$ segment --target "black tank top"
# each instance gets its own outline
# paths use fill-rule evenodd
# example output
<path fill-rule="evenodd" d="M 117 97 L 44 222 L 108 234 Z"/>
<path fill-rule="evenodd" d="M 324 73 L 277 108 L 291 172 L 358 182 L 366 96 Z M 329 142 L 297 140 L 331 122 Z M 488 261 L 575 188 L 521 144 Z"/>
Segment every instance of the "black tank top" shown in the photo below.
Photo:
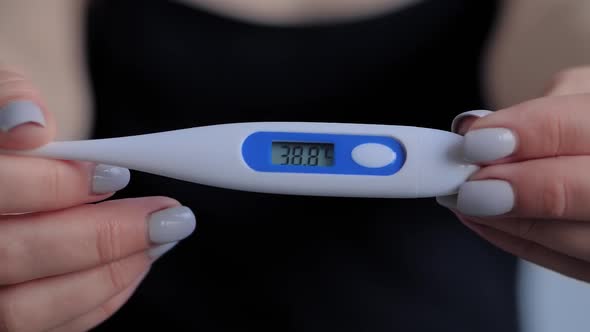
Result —
<path fill-rule="evenodd" d="M 199 230 L 156 263 L 143 285 L 123 308 L 96 330 L 115 331 L 121 329 L 187 331 L 377 331 L 516 331 L 515 286 L 515 260 L 479 239 L 432 199 L 405 200 L 307 197 L 260 194 L 220 189 L 134 172 L 130 186 L 115 197 L 167 195 L 194 209 Z M 323 121 L 414 125 L 448 130 L 452 117 L 460 112 L 485 107 L 481 97 L 479 60 L 497 10 L 495 1 L 425 0 L 403 10 L 351 23 L 302 27 L 269 27 L 241 22 L 167 1 L 96 1 L 88 14 L 88 45 L 89 63 L 96 103 L 95 137 L 115 137 L 214 124 L 247 121 Z"/>

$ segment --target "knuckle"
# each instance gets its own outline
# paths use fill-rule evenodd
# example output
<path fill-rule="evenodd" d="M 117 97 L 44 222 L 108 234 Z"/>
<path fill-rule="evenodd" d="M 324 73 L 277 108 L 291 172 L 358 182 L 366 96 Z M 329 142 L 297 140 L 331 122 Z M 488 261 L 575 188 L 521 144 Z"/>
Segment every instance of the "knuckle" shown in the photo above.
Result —
<path fill-rule="evenodd" d="M 567 132 L 564 128 L 564 122 L 566 121 L 564 113 L 558 112 L 553 112 L 547 114 L 541 130 L 546 133 L 545 138 L 543 141 L 544 145 L 548 147 L 548 151 L 551 156 L 559 156 L 561 152 L 563 147 L 563 143 L 566 139 Z"/>
<path fill-rule="evenodd" d="M 559 178 L 547 181 L 546 182 L 541 195 L 541 214 L 545 217 L 560 219 L 566 217 L 567 211 L 567 187 L 566 182 Z"/>
<path fill-rule="evenodd" d="M 120 242 L 122 230 L 120 223 L 116 219 L 108 218 L 97 222 L 96 237 L 96 249 L 98 258 L 100 264 L 105 264 L 110 262 L 121 256 L 121 244 Z"/>
<path fill-rule="evenodd" d="M 24 76 L 19 68 L 2 63 L 0 63 L 0 78 L 9 77 L 17 77 L 24 78 Z"/>
<path fill-rule="evenodd" d="M 150 267 L 150 260 L 148 256 L 142 253 L 120 260 L 114 261 L 104 266 L 103 271 L 105 275 L 107 285 L 110 289 L 110 293 L 114 295 L 119 294 L 128 288 L 132 283 L 136 279 L 145 271 Z"/>
<path fill-rule="evenodd" d="M 106 267 L 108 281 L 113 290 L 118 293 L 124 289 L 127 285 L 126 270 L 124 263 L 117 261 L 107 264 Z"/>
<path fill-rule="evenodd" d="M 0 82 L 0 98 L 4 103 L 11 100 L 22 99 L 30 99 L 35 101 L 40 102 L 39 94 L 35 88 L 33 88 L 29 82 L 25 80 L 21 80 L 17 78 L 10 80 L 5 80 L 4 82 Z"/>
<path fill-rule="evenodd" d="M 16 85 L 20 86 L 26 83 L 27 82 L 25 77 L 20 73 L 12 69 L 5 67 L 0 66 L 0 85 L 3 89 L 8 85 Z"/>
<path fill-rule="evenodd" d="M 544 147 L 548 157 L 558 157 L 571 154 L 585 148 L 583 144 L 587 135 L 584 124 L 580 122 L 583 117 L 579 111 L 567 112 L 561 112 L 554 109 L 545 113 L 541 123 L 539 130 L 545 134 L 539 136 L 539 142 Z M 587 100 L 590 102 L 590 93 Z"/>
<path fill-rule="evenodd" d="M 42 197 L 45 197 L 46 203 L 49 205 L 54 205 L 61 200 L 62 192 L 60 186 L 60 181 L 62 174 L 61 168 L 57 163 L 51 162 L 47 162 L 46 166 L 46 170 L 41 177 L 41 188 L 43 188 Z"/>

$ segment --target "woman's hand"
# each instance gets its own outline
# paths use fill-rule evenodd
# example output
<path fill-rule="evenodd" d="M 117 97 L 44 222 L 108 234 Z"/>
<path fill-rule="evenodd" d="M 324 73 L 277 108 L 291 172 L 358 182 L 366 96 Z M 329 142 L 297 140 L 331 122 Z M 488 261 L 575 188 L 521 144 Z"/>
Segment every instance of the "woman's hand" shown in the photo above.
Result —
<path fill-rule="evenodd" d="M 527 102 L 478 118 L 483 113 L 460 115 L 454 123 L 454 128 L 461 134 L 465 133 L 464 158 L 483 166 L 470 180 L 461 186 L 458 195 L 438 198 L 439 203 L 453 210 L 465 225 L 493 244 L 524 259 L 575 278 L 590 282 L 590 67 L 570 70 L 559 75 L 545 97 Z"/>
<path fill-rule="evenodd" d="M 126 301 L 147 273 L 152 262 L 179 241 L 191 234 L 195 227 L 195 218 L 190 210 L 170 198 L 157 197 L 101 202 L 129 183 L 129 171 L 118 167 L 4 155 L 0 155 L 0 331 L 82 331 L 90 329 L 110 316 Z M 55 133 L 55 124 L 51 113 L 46 110 L 39 95 L 21 75 L 2 66 L 0 70 L 0 149 L 25 149 L 37 147 L 50 141 Z"/>

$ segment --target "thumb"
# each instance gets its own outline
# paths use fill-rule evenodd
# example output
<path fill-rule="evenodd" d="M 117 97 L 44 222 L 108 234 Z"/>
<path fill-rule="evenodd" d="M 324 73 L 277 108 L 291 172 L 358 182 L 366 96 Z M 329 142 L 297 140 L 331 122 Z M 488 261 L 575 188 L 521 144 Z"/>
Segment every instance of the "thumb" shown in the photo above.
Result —
<path fill-rule="evenodd" d="M 13 70 L 4 66 L 0 66 L 0 148 L 5 149 L 29 149 L 38 147 L 47 143 L 53 139 L 55 134 L 55 122 L 53 117 L 46 109 L 38 92 L 24 76 Z"/>

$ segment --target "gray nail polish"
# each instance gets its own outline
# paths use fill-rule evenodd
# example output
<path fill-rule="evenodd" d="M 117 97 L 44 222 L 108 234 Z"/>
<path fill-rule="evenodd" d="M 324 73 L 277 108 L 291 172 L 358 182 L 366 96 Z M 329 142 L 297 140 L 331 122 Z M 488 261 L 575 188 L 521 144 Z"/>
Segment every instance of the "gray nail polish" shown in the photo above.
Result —
<path fill-rule="evenodd" d="M 459 127 L 462 122 L 465 118 L 472 117 L 480 118 L 484 117 L 493 113 L 492 111 L 484 110 L 474 110 L 470 111 L 464 112 L 458 115 L 453 119 L 451 127 L 451 131 L 455 133 L 458 133 Z"/>
<path fill-rule="evenodd" d="M 179 243 L 177 242 L 172 242 L 170 243 L 163 244 L 153 247 L 148 250 L 148 256 L 154 261 L 161 257 L 162 256 L 173 248 Z"/>
<path fill-rule="evenodd" d="M 471 131 L 465 135 L 463 150 L 464 156 L 465 159 L 471 162 L 488 162 L 507 157 L 515 151 L 516 147 L 516 137 L 511 130 L 503 128 L 485 128 Z"/>
<path fill-rule="evenodd" d="M 440 205 L 449 209 L 456 209 L 457 207 L 457 200 L 458 196 L 456 195 L 449 195 L 447 196 L 440 196 L 436 197 L 436 202 Z"/>
<path fill-rule="evenodd" d="M 0 131 L 6 132 L 25 123 L 34 123 L 45 127 L 45 120 L 42 112 L 38 105 L 30 101 L 26 101 L 14 101 L 0 108 Z"/>
<path fill-rule="evenodd" d="M 158 244 L 160 244 L 179 241 L 189 236 L 196 229 L 196 220 L 194 215 L 190 209 L 184 206 L 180 206 L 155 212 L 150 216 L 148 221 L 149 235 L 151 242 Z"/>
<path fill-rule="evenodd" d="M 115 192 L 127 186 L 130 180 L 130 172 L 128 169 L 120 167 L 100 164 L 96 166 L 94 171 L 92 183 L 92 192 L 95 194 L 102 194 Z"/>
<path fill-rule="evenodd" d="M 479 181 L 470 181 L 463 184 L 459 191 L 457 202 L 457 207 L 460 212 L 466 215 L 477 217 L 498 216 L 509 212 L 513 209 L 515 201 L 515 196 L 512 187 L 508 182 L 500 180 L 481 180 Z"/>

